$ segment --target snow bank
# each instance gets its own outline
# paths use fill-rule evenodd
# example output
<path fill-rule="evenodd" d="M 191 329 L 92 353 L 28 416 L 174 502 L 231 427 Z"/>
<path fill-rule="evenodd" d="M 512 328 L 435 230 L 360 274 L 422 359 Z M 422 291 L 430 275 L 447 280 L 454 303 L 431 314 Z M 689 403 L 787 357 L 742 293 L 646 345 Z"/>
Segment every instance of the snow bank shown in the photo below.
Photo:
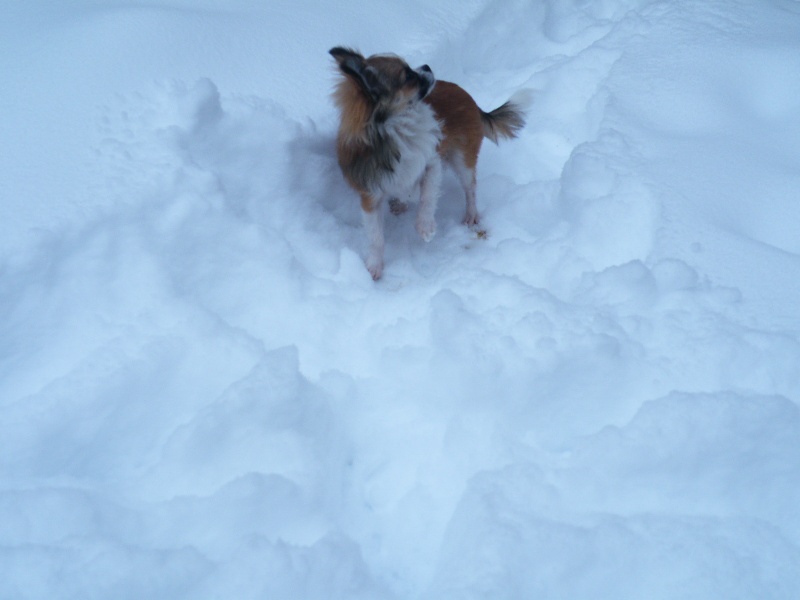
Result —
<path fill-rule="evenodd" d="M 364 11 L 356 4 L 202 3 L 28 5 L 14 9 L 0 63 L 20 94 L 2 92 L 5 170 L 0 268 L 0 598 L 583 598 L 795 598 L 800 590 L 800 450 L 800 365 L 795 208 L 797 93 L 790 74 L 800 35 L 800 13 L 786 3 L 658 2 L 611 0 L 594 4 L 489 0 L 428 6 L 396 2 Z M 521 87 L 535 90 L 528 126 L 519 140 L 483 149 L 479 169 L 479 203 L 485 231 L 463 229 L 460 186 L 445 177 L 437 238 L 423 245 L 414 231 L 412 214 L 387 218 L 386 277 L 375 285 L 366 270 L 358 204 L 336 167 L 328 48 L 342 42 L 369 52 L 393 50 L 468 88 L 488 111 Z"/>

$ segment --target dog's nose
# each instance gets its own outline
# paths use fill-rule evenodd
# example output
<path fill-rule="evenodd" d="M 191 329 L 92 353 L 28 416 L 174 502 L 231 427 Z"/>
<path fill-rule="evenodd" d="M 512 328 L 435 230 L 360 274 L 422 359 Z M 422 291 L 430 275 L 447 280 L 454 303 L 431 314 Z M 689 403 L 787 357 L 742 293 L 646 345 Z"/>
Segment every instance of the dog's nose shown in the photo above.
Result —
<path fill-rule="evenodd" d="M 431 71 L 430 67 L 426 64 L 420 67 L 420 70 L 430 73 Z"/>

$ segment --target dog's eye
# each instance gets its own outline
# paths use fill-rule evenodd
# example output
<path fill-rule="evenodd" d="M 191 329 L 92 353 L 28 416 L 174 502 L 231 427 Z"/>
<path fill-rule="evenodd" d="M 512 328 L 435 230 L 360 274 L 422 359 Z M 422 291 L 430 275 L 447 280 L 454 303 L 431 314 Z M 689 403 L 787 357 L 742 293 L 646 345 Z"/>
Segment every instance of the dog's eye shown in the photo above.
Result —
<path fill-rule="evenodd" d="M 409 67 L 406 67 L 405 74 L 405 79 L 406 83 L 418 83 L 419 76 L 414 70 Z"/>

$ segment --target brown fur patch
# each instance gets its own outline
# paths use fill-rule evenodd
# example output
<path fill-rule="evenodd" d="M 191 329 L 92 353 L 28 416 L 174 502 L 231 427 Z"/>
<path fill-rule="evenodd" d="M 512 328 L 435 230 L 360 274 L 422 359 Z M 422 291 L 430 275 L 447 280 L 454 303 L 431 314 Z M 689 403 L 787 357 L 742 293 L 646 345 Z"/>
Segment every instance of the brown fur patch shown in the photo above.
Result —
<path fill-rule="evenodd" d="M 333 95 L 334 101 L 340 111 L 340 119 L 339 136 L 342 141 L 366 142 L 366 126 L 372 112 L 372 107 L 370 103 L 358 87 L 348 78 L 342 78 L 338 83 Z"/>
<path fill-rule="evenodd" d="M 483 126 L 481 120 L 481 110 L 470 95 L 458 85 L 450 82 L 439 80 L 432 91 L 424 100 L 433 108 L 437 118 L 441 121 L 444 136 L 438 152 L 447 160 L 455 151 L 461 152 L 466 166 L 470 169 L 475 169 L 483 137 Z"/>

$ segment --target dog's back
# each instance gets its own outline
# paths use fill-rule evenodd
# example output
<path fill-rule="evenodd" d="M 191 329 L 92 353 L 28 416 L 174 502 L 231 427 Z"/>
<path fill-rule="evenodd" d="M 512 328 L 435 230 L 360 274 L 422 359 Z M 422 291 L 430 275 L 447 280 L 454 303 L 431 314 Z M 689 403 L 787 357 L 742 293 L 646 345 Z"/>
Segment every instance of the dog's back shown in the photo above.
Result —
<path fill-rule="evenodd" d="M 443 138 L 439 150 L 440 155 L 446 160 L 450 159 L 455 152 L 461 152 L 466 166 L 471 169 L 475 167 L 484 133 L 481 117 L 482 112 L 471 96 L 459 86 L 451 82 L 439 80 L 425 100 L 433 109 L 442 126 Z"/>

